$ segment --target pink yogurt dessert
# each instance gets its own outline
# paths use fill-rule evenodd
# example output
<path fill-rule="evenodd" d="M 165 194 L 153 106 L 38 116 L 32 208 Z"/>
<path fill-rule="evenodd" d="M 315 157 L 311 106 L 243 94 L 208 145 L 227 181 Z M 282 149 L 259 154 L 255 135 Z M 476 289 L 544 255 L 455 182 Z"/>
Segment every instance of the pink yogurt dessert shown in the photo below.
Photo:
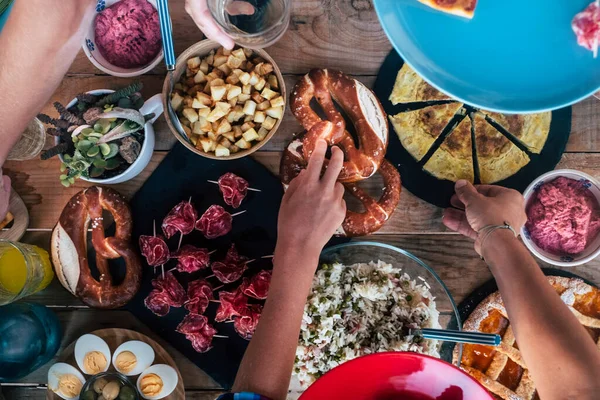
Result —
<path fill-rule="evenodd" d="M 111 64 L 123 68 L 138 68 L 149 64 L 159 53 L 162 45 L 158 12 L 147 0 L 123 0 L 107 8 L 98 15 L 95 20 L 95 40 L 99 51 Z"/>
<path fill-rule="evenodd" d="M 552 181 L 543 184 L 534 194 L 526 208 L 528 219 L 526 226 L 531 238 L 538 247 L 556 255 L 575 255 L 584 251 L 588 243 L 594 240 L 600 231 L 600 205 L 595 197 L 586 186 L 584 182 L 564 177 L 559 177 Z"/>

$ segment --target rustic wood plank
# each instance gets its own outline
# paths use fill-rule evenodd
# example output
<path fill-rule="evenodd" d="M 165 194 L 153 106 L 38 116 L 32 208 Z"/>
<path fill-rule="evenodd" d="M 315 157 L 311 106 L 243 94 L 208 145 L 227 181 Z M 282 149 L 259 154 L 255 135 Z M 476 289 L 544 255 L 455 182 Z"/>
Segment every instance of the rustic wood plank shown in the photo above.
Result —
<path fill-rule="evenodd" d="M 119 328 L 130 329 L 144 334 L 156 341 L 172 356 L 182 375 L 186 389 L 220 389 L 219 385 L 178 351 L 153 333 L 132 314 L 127 311 L 111 310 L 80 309 L 76 310 L 55 310 L 64 330 L 60 349 L 58 354 L 66 347 L 82 335 L 98 329 L 111 328 Z M 47 382 L 47 371 L 58 358 L 58 355 L 51 361 L 17 382 L 20 383 L 43 384 Z"/>
<path fill-rule="evenodd" d="M 81 181 L 69 188 L 62 187 L 58 180 L 59 160 L 41 161 L 37 159 L 23 162 L 7 162 L 4 166 L 4 173 L 10 176 L 13 181 L 13 187 L 21 196 L 29 209 L 30 217 L 30 228 L 37 229 L 51 229 L 55 224 L 64 206 L 73 195 L 80 190 L 91 185 Z M 419 199 L 405 189 L 401 196 L 400 204 L 392 217 L 377 234 L 434 233 L 447 231 L 440 220 L 444 211 Z M 600 154 L 594 153 L 565 153 L 557 168 L 570 168 L 586 172 L 600 179 Z M 131 198 L 155 169 L 166 154 L 165 152 L 155 152 L 154 156 L 146 169 L 137 177 L 130 181 L 113 186 L 127 198 Z M 280 153 L 262 152 L 255 153 L 254 158 L 276 174 L 278 170 Z M 381 187 L 380 177 L 376 177 L 360 184 L 372 194 L 377 193 Z"/>
<path fill-rule="evenodd" d="M 367 0 L 305 0 L 293 2 L 292 15 L 289 29 L 279 42 L 267 49 L 284 73 L 304 73 L 311 68 L 340 68 L 348 73 L 373 75 L 377 72 L 385 57 L 391 49 L 391 45 L 379 23 L 371 1 Z M 190 46 L 203 39 L 202 34 L 184 10 L 185 0 L 171 0 L 170 9 L 173 25 L 174 47 L 177 56 Z M 103 74 L 94 67 L 81 50 L 69 71 L 70 74 Z M 165 69 L 162 64 L 153 70 L 151 74 L 164 75 Z"/>

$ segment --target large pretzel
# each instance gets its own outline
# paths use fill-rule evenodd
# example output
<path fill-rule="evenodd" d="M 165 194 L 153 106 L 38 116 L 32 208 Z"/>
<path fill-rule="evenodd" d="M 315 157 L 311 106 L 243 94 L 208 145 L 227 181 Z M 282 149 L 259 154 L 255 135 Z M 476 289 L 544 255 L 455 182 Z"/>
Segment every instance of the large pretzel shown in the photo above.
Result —
<path fill-rule="evenodd" d="M 140 287 L 141 273 L 141 264 L 140 259 L 130 241 L 132 232 L 132 217 L 129 207 L 121 195 L 112 189 L 93 186 L 76 194 L 65 207 L 52 234 L 51 247 L 53 262 L 57 275 L 62 285 L 89 306 L 101 308 L 116 308 L 122 306 L 132 299 Z M 114 284 L 109 268 L 108 260 L 122 258 L 126 261 L 126 274 L 121 284 Z M 91 242 L 96 252 L 96 264 L 99 274 L 98 281 L 93 277 L 88 263 L 87 232 L 91 222 L 92 232 Z M 102 213 L 103 209 L 110 211 L 117 226 L 113 237 L 105 237 Z"/>
<path fill-rule="evenodd" d="M 380 229 L 393 213 L 399 201 L 401 189 L 401 180 L 398 172 L 391 163 L 384 159 L 378 170 L 384 181 L 383 194 L 379 200 L 375 200 L 355 183 L 343 183 L 347 190 L 363 204 L 365 212 L 359 213 L 348 210 L 345 219 L 336 234 L 350 237 L 367 235 Z M 307 165 L 303 153 L 303 143 L 302 139 L 295 139 L 284 151 L 280 168 L 280 177 L 286 187 Z"/>
<path fill-rule="evenodd" d="M 308 160 L 314 150 L 317 139 L 324 139 L 331 145 L 337 145 L 344 151 L 345 157 L 344 166 L 339 178 L 339 182 L 354 182 L 365 179 L 375 174 L 385 155 L 388 139 L 388 126 L 385 113 L 379 101 L 371 90 L 358 81 L 350 78 L 339 71 L 314 69 L 298 81 L 290 97 L 291 108 L 294 115 L 307 131 L 304 138 L 303 149 L 304 158 Z M 344 118 L 335 106 L 334 99 L 353 123 L 357 134 L 359 146 L 355 145 L 354 140 L 347 130 Z M 314 98 L 317 101 L 327 117 L 326 122 L 312 109 L 311 102 Z"/>

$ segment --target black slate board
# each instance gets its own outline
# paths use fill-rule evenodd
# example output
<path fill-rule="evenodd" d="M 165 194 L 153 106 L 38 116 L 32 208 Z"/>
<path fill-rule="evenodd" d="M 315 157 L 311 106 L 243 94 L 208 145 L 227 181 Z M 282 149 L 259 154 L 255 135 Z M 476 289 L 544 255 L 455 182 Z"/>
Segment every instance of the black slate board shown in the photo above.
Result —
<path fill-rule="evenodd" d="M 140 235 L 152 235 L 154 219 L 159 233 L 163 217 L 179 202 L 190 197 L 200 216 L 211 204 L 219 204 L 231 213 L 246 210 L 244 214 L 234 217 L 232 233 L 213 240 L 206 240 L 197 230 L 184 237 L 183 243 L 218 250 L 210 259 L 215 260 L 222 258 L 231 243 L 235 243 L 240 253 L 259 260 L 250 264 L 245 276 L 249 276 L 259 270 L 272 268 L 272 260 L 259 257 L 273 254 L 277 235 L 277 218 L 283 191 L 280 181 L 263 166 L 249 157 L 230 161 L 217 161 L 198 156 L 178 143 L 165 158 L 130 202 L 134 220 L 133 240 L 136 244 Z M 144 306 L 143 301 L 152 288 L 151 281 L 155 276 L 152 269 L 144 263 L 141 288 L 137 296 L 125 307 L 161 337 L 172 345 L 225 388 L 231 388 L 240 362 L 248 343 L 236 334 L 232 323 L 219 323 L 214 325 L 220 335 L 226 335 L 228 339 L 215 338 L 213 342 L 214 348 L 205 354 L 198 354 L 183 335 L 174 330 L 188 312 L 183 308 L 172 308 L 167 317 L 157 317 Z M 207 179 L 216 180 L 225 172 L 233 172 L 248 180 L 250 186 L 262 190 L 258 192 L 250 191 L 239 209 L 235 210 L 225 204 L 217 185 L 208 183 Z M 213 274 L 209 268 L 192 274 L 174 273 L 185 289 L 188 281 Z M 213 321 L 218 304 L 212 302 L 206 314 L 209 320 Z M 171 251 L 176 250 L 179 238 L 178 234 L 167 242 Z M 209 279 L 215 288 L 221 285 L 214 277 Z M 239 281 L 222 288 L 226 290 L 236 288 Z M 170 261 L 165 268 L 169 269 L 175 267 L 175 261 Z"/>
<path fill-rule="evenodd" d="M 398 167 L 401 175 L 403 187 L 418 197 L 432 204 L 444 208 L 450 206 L 450 199 L 454 192 L 454 183 L 447 180 L 439 180 L 424 170 L 421 166 L 403 147 L 391 124 L 390 125 L 390 138 L 386 158 Z M 554 169 L 560 160 L 568 140 L 571 129 L 571 108 L 567 107 L 552 112 L 552 120 L 548 140 L 540 154 L 529 154 L 531 161 L 516 174 L 495 184 L 515 189 L 522 193 L 534 179 L 543 174 Z M 395 106 L 388 100 L 393 88 L 397 74 L 404 62 L 395 50 L 392 50 L 382 65 L 375 83 L 374 90 L 388 115 L 393 115 L 411 109 L 423 108 L 427 103 L 414 103 L 412 107 L 400 104 Z"/>

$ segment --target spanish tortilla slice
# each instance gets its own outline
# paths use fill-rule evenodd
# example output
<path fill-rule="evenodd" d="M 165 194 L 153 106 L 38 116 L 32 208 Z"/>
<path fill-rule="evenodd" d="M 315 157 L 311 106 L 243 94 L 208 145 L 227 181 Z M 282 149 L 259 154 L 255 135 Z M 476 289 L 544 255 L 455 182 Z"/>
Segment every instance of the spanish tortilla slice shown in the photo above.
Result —
<path fill-rule="evenodd" d="M 482 184 L 489 184 L 497 182 L 507 178 L 515 174 L 522 168 L 529 163 L 530 159 L 528 155 L 507 138 L 486 120 L 483 114 L 477 112 L 472 115 L 474 127 L 476 155 L 479 169 L 479 177 Z"/>
<path fill-rule="evenodd" d="M 533 153 L 539 154 L 542 150 L 549 135 L 552 117 L 552 113 L 550 112 L 522 115 L 510 115 L 482 110 L 481 111 L 499 125 L 501 126 L 513 136 L 522 143 Z"/>
<path fill-rule="evenodd" d="M 404 148 L 419 162 L 427 153 L 435 141 L 441 134 L 456 113 L 460 111 L 463 106 L 463 103 L 449 103 L 447 104 L 433 105 L 417 110 L 400 113 L 393 116 L 389 116 L 390 121 Z"/>
<path fill-rule="evenodd" d="M 438 179 L 446 179 L 455 182 L 461 179 L 465 179 L 474 183 L 474 175 L 472 145 L 471 118 L 465 117 L 446 138 L 438 150 L 436 150 L 423 168 Z"/>
<path fill-rule="evenodd" d="M 459 16 L 471 19 L 473 18 L 477 2 L 477 0 L 443 0 L 445 1 L 437 0 L 417 0 L 420 2 L 432 8 L 436 9 L 440 11 Z"/>
<path fill-rule="evenodd" d="M 438 100 L 451 100 L 451 98 L 433 87 L 424 80 L 405 62 L 397 75 L 393 90 L 389 98 L 393 105 L 404 103 Z"/>

